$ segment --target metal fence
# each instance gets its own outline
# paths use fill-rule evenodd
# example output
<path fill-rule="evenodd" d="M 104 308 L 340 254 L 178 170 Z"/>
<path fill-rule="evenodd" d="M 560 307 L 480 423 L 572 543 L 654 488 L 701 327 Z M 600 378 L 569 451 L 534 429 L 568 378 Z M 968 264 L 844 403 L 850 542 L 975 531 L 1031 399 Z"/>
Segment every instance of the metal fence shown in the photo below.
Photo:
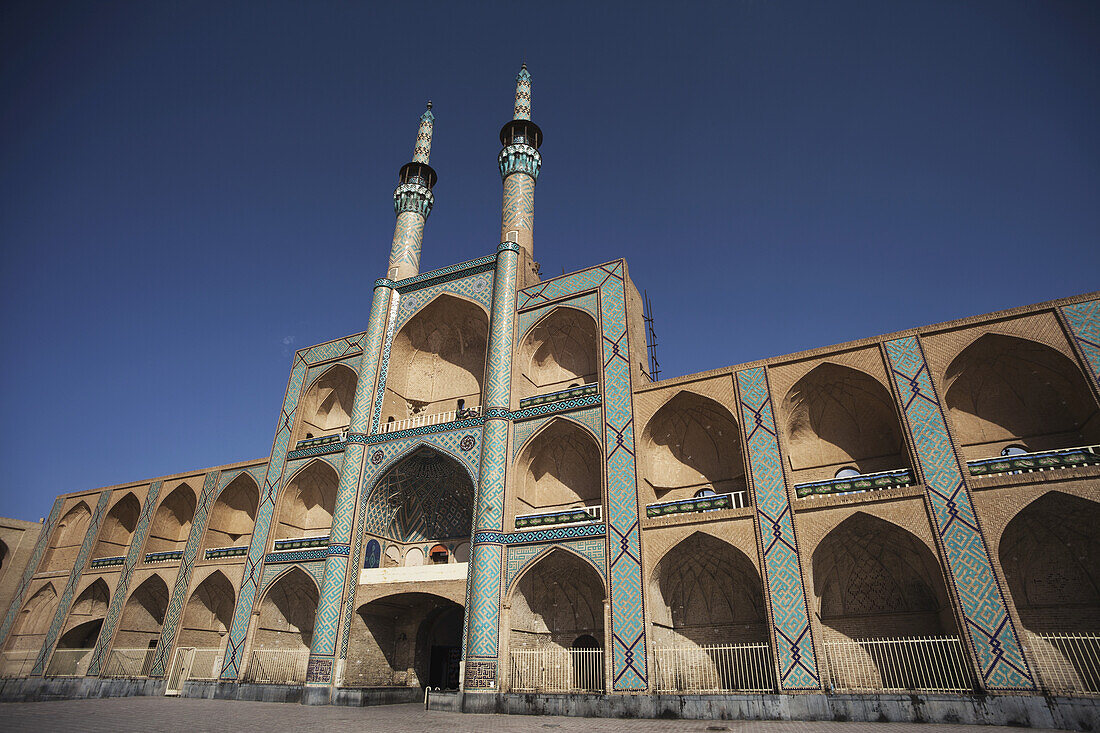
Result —
<path fill-rule="evenodd" d="M 479 416 L 481 410 L 480 406 L 473 406 L 460 411 L 450 411 L 425 415 L 419 415 L 404 419 L 391 422 L 383 423 L 380 430 L 383 434 L 396 432 L 423 426 L 436 425 L 448 423 L 461 419 L 471 418 Z"/>
<path fill-rule="evenodd" d="M 604 692 L 604 654 L 602 649 L 579 649 L 547 648 L 532 650 L 512 650 L 511 655 L 511 690 L 517 692 Z"/>
<path fill-rule="evenodd" d="M 957 637 L 909 637 L 828 641 L 823 644 L 829 672 L 829 683 L 833 689 L 847 691 L 894 691 L 967 692 L 973 689 L 972 677 L 964 648 Z"/>
<path fill-rule="evenodd" d="M 1025 632 L 1025 641 L 1039 679 L 1037 680 L 1047 691 L 1065 694 L 1100 694 L 1100 635 L 1068 633 L 1060 634 L 1037 634 Z"/>
<path fill-rule="evenodd" d="M 0 652 L 0 677 L 19 677 L 26 676 L 33 670 L 38 653 L 38 649 L 32 650 L 13 650 Z"/>
<path fill-rule="evenodd" d="M 252 652 L 249 664 L 243 676 L 243 681 L 276 684 L 300 684 L 305 682 L 309 653 L 309 649 L 257 649 Z"/>
<path fill-rule="evenodd" d="M 111 652 L 101 674 L 104 678 L 119 678 L 142 677 L 148 676 L 156 650 L 155 648 L 115 648 Z"/>
<path fill-rule="evenodd" d="M 775 689 L 773 667 L 767 642 L 731 645 L 707 645 L 688 647 L 655 647 L 653 655 L 655 664 L 657 692 L 662 693 L 714 693 L 734 691 L 755 692 L 769 692 Z"/>
<path fill-rule="evenodd" d="M 93 648 L 85 649 L 57 649 L 52 656 L 45 672 L 46 676 L 85 676 L 94 650 Z"/>

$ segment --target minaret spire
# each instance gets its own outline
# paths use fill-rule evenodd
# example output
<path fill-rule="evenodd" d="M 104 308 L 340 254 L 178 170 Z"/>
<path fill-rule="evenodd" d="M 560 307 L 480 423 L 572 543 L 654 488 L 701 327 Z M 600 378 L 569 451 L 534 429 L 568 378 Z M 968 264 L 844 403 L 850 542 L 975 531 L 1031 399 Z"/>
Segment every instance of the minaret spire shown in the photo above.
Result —
<path fill-rule="evenodd" d="M 523 252 L 525 263 L 521 268 L 523 286 L 538 281 L 538 269 L 533 256 L 533 215 L 534 189 L 542 162 L 538 150 L 542 141 L 542 131 L 531 119 L 531 76 L 524 62 L 517 76 L 513 119 L 502 127 L 500 138 L 503 148 L 498 157 L 498 161 L 504 188 L 501 240 L 515 242 Z"/>
<path fill-rule="evenodd" d="M 431 190 L 437 179 L 436 173 L 428 164 L 431 148 L 434 120 L 431 100 L 421 117 L 412 161 L 402 167 L 399 174 L 399 184 L 394 192 L 394 204 L 397 217 L 387 276 L 391 280 L 399 280 L 418 275 L 424 226 L 434 204 L 434 196 Z"/>

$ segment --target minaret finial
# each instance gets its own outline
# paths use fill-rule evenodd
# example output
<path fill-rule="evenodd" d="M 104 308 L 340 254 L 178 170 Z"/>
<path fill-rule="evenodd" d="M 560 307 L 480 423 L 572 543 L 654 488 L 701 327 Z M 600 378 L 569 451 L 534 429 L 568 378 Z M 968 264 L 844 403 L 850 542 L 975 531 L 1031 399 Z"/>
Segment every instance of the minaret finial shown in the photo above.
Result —
<path fill-rule="evenodd" d="M 420 124 L 417 136 L 416 144 L 414 149 L 413 162 L 427 164 L 429 160 L 431 148 L 434 118 L 432 111 L 432 103 L 429 99 L 426 106 L 426 111 L 420 116 Z"/>
<path fill-rule="evenodd" d="M 524 62 L 519 73 L 516 78 L 516 88 L 514 110 L 514 120 L 531 120 L 531 76 Z"/>

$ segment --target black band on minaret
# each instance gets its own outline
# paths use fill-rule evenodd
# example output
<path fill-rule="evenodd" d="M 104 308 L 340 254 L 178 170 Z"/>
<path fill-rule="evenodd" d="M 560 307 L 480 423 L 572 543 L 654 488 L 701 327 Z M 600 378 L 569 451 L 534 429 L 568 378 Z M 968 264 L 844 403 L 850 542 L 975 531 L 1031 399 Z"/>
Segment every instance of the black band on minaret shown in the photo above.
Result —
<path fill-rule="evenodd" d="M 507 146 L 515 144 L 527 144 L 537 149 L 541 146 L 543 135 L 538 125 L 529 120 L 514 119 L 504 125 L 500 132 L 500 140 L 503 146 Z"/>
<path fill-rule="evenodd" d="M 429 189 L 433 187 L 437 180 L 437 175 L 433 168 L 426 163 L 410 162 L 400 168 L 399 177 L 399 183 L 403 184 L 410 183 L 414 183 L 422 185 Z"/>

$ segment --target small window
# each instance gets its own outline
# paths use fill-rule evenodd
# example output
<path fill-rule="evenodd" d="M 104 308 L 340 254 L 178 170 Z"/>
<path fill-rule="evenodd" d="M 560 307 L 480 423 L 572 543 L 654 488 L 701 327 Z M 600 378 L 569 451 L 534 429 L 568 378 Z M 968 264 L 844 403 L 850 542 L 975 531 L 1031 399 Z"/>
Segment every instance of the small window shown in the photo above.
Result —
<path fill-rule="evenodd" d="M 1001 456 L 1011 456 L 1020 455 L 1028 453 L 1027 449 L 1025 447 L 1017 445 L 1010 445 L 1001 450 Z"/>
<path fill-rule="evenodd" d="M 442 545 L 437 545 L 432 547 L 429 554 L 431 560 L 433 564 L 444 564 L 448 563 L 449 553 L 446 547 Z"/>
<path fill-rule="evenodd" d="M 844 467 L 836 471 L 835 478 L 839 479 L 852 478 L 857 477 L 861 475 L 859 471 L 852 467 Z"/>
<path fill-rule="evenodd" d="M 698 490 L 694 495 L 694 498 L 700 498 L 717 496 L 717 493 L 710 487 Z"/>

